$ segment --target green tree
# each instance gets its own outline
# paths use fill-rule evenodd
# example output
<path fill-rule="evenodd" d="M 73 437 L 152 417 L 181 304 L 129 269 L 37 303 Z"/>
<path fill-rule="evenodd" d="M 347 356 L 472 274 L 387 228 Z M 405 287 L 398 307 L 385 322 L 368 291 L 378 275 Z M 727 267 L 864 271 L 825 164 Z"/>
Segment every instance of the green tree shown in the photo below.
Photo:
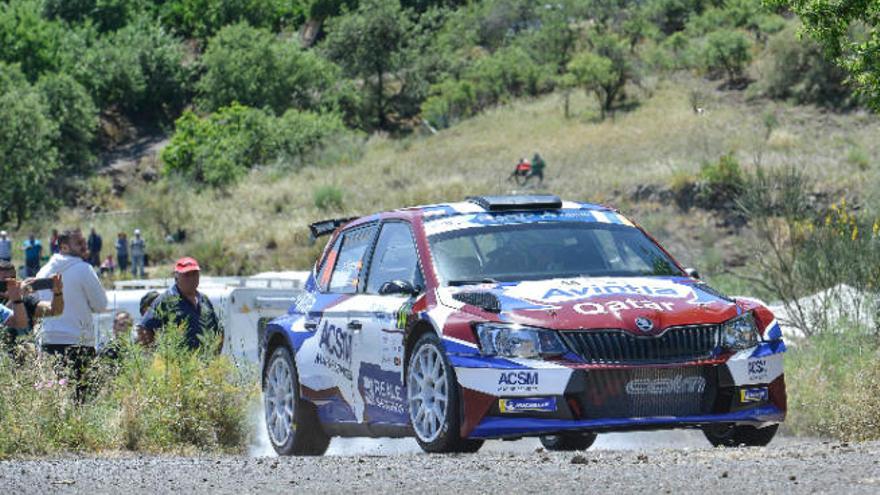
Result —
<path fill-rule="evenodd" d="M 362 79 L 366 93 L 364 101 L 367 106 L 366 113 L 374 117 L 373 125 L 378 128 L 388 128 L 389 77 L 411 65 L 414 54 L 410 48 L 416 33 L 416 26 L 412 19 L 412 12 L 402 8 L 398 0 L 363 0 L 357 9 L 330 20 L 327 27 L 328 34 L 323 46 L 328 56 L 339 64 L 349 76 Z"/>
<path fill-rule="evenodd" d="M 267 30 L 252 27 L 244 22 L 222 28 L 211 41 L 201 63 L 205 73 L 197 85 L 199 105 L 209 112 L 236 102 L 253 107 L 268 107 L 279 115 L 289 108 L 316 110 L 334 110 L 348 87 L 340 78 L 340 68 L 311 51 L 301 49 L 295 40 L 277 38 Z"/>
<path fill-rule="evenodd" d="M 64 28 L 61 23 L 50 21 L 42 17 L 42 2 L 38 0 L 21 0 L 10 2 L 0 2 L 0 60 L 10 63 L 19 63 L 24 73 L 32 83 L 43 73 L 58 69 L 60 45 L 64 35 Z"/>
<path fill-rule="evenodd" d="M 198 38 L 204 40 L 211 37 L 225 26 L 241 22 L 246 22 L 253 26 L 279 31 L 286 26 L 295 26 L 303 21 L 310 2 L 290 0 L 169 0 L 158 7 L 159 15 L 164 24 L 183 36 Z"/>
<path fill-rule="evenodd" d="M 577 82 L 588 94 L 592 92 L 597 98 L 600 108 L 600 114 L 602 119 L 606 117 L 606 112 L 611 110 L 617 89 L 618 76 L 615 72 L 614 63 L 608 58 L 592 52 L 582 52 L 574 57 L 569 66 L 569 70 Z"/>
<path fill-rule="evenodd" d="M 142 7 L 146 3 L 138 0 L 44 0 L 43 7 L 44 15 L 51 19 L 61 19 L 68 22 L 75 23 L 91 20 L 102 31 L 116 30 L 127 24 Z"/>
<path fill-rule="evenodd" d="M 797 14 L 803 23 L 805 32 L 820 44 L 829 56 L 846 69 L 861 92 L 865 95 L 872 107 L 880 109 L 880 4 L 875 0 L 767 0 L 772 5 L 788 8 Z"/>
<path fill-rule="evenodd" d="M 706 38 L 702 52 L 703 66 L 710 73 L 724 72 L 730 84 L 742 79 L 745 67 L 751 62 L 751 48 L 752 44 L 747 35 L 737 30 L 723 29 L 710 33 Z"/>
<path fill-rule="evenodd" d="M 71 60 L 69 70 L 89 91 L 98 106 L 102 108 L 117 108 L 135 121 L 150 122 L 170 120 L 177 116 L 189 97 L 188 87 L 191 69 L 183 64 L 184 50 L 181 40 L 172 35 L 156 21 L 146 16 L 140 16 L 136 20 L 117 31 L 102 36 L 91 45 L 82 49 L 81 59 Z"/>
<path fill-rule="evenodd" d="M 0 63 L 0 178 L 0 204 L 5 205 L 0 211 L 0 222 L 8 222 L 14 218 L 18 226 L 35 212 L 46 206 L 46 186 L 58 165 L 57 154 L 54 144 L 58 134 L 57 126 L 47 115 L 48 110 L 41 95 L 25 81 L 18 67 Z"/>
<path fill-rule="evenodd" d="M 93 151 L 95 136 L 98 126 L 98 111 L 86 89 L 68 74 L 49 74 L 41 77 L 36 86 L 46 102 L 48 115 L 58 126 L 58 133 L 54 144 L 58 151 L 62 168 L 59 172 L 61 183 L 69 174 L 82 175 L 91 172 L 95 164 L 95 157 Z"/>
<path fill-rule="evenodd" d="M 599 34 L 594 34 L 591 39 L 592 50 L 583 52 L 576 56 L 568 66 L 578 85 L 584 88 L 587 92 L 595 94 L 600 106 L 600 115 L 602 119 L 606 118 L 606 113 L 614 110 L 616 103 L 624 98 L 624 90 L 627 82 L 636 81 L 638 75 L 636 71 L 634 62 L 626 44 L 621 38 L 611 33 Z"/>

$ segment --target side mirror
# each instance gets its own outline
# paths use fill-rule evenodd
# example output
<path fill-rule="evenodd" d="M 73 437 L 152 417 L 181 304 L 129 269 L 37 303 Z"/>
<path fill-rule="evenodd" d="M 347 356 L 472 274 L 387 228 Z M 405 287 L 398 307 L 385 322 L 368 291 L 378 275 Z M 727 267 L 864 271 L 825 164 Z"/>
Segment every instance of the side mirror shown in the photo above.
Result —
<path fill-rule="evenodd" d="M 380 287 L 379 292 L 380 295 L 391 295 L 395 294 L 408 295 L 416 295 L 418 292 L 411 282 L 403 280 L 394 280 L 386 282 Z"/>
<path fill-rule="evenodd" d="M 686 274 L 692 278 L 696 279 L 700 279 L 700 276 L 698 271 L 694 268 L 686 268 L 685 270 Z"/>

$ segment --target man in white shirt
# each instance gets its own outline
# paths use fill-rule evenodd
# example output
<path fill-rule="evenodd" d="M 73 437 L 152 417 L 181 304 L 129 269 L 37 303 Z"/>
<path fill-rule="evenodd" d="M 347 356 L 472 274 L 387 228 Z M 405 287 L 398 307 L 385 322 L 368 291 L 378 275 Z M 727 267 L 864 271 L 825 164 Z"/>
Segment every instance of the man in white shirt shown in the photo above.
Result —
<path fill-rule="evenodd" d="M 107 304 L 106 294 L 93 268 L 83 259 L 87 254 L 86 242 L 79 229 L 63 231 L 59 236 L 60 252 L 53 255 L 37 274 L 37 278 L 47 278 L 60 273 L 63 280 L 64 310 L 60 316 L 44 319 L 39 339 L 42 350 L 46 353 L 60 356 L 61 361 L 72 369 L 72 377 L 77 383 L 78 398 L 81 398 L 86 385 L 82 380 L 85 369 L 89 367 L 91 359 L 95 356 L 95 333 L 92 314 L 106 311 Z M 41 291 L 40 298 L 46 301 L 52 297 L 51 291 Z"/>

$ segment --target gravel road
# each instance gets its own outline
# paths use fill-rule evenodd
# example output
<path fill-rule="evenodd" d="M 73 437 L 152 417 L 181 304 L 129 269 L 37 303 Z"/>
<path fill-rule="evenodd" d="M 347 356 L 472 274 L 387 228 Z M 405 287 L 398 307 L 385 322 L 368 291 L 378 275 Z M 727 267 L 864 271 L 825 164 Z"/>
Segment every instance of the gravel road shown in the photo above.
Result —
<path fill-rule="evenodd" d="M 410 452 L 409 441 L 339 441 L 330 448 L 332 454 L 322 458 L 282 458 L 241 456 L 183 457 L 114 455 L 0 462 L 0 494 L 63 493 L 228 493 L 232 494 L 289 492 L 298 493 L 543 493 L 736 493 L 743 494 L 778 493 L 880 493 L 880 442 L 857 444 L 781 438 L 767 448 L 737 449 L 714 449 L 703 446 L 694 432 L 674 437 L 662 434 L 605 435 L 591 450 L 580 453 L 546 453 L 533 440 L 489 443 L 476 455 L 428 455 Z"/>

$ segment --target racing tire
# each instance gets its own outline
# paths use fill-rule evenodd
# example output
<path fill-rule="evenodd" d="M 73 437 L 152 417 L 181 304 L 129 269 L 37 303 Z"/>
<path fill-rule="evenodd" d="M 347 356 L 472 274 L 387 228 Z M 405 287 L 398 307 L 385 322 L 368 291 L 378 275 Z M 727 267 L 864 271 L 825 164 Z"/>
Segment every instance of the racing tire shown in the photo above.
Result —
<path fill-rule="evenodd" d="M 544 435 L 540 436 L 540 441 L 544 448 L 549 451 L 574 451 L 587 450 L 596 441 L 597 433 L 565 433 L 554 435 Z"/>
<path fill-rule="evenodd" d="M 777 432 L 779 425 L 776 424 L 762 428 L 746 425 L 738 425 L 722 424 L 703 427 L 703 433 L 714 447 L 737 447 L 741 446 L 752 447 L 762 447 L 768 445 Z"/>
<path fill-rule="evenodd" d="M 483 440 L 467 439 L 460 436 L 461 416 L 461 400 L 454 369 L 447 358 L 439 337 L 432 331 L 421 336 L 414 346 L 410 356 L 407 371 L 407 398 L 410 420 L 416 439 L 423 451 L 430 453 L 473 453 L 478 451 L 483 444 Z"/>
<path fill-rule="evenodd" d="M 314 405 L 300 398 L 298 376 L 292 355 L 287 347 L 280 346 L 272 354 L 263 373 L 263 394 L 266 428 L 270 443 L 278 455 L 285 456 L 295 455 L 308 456 L 319 456 L 325 454 L 331 439 L 324 431 L 318 419 Z"/>

